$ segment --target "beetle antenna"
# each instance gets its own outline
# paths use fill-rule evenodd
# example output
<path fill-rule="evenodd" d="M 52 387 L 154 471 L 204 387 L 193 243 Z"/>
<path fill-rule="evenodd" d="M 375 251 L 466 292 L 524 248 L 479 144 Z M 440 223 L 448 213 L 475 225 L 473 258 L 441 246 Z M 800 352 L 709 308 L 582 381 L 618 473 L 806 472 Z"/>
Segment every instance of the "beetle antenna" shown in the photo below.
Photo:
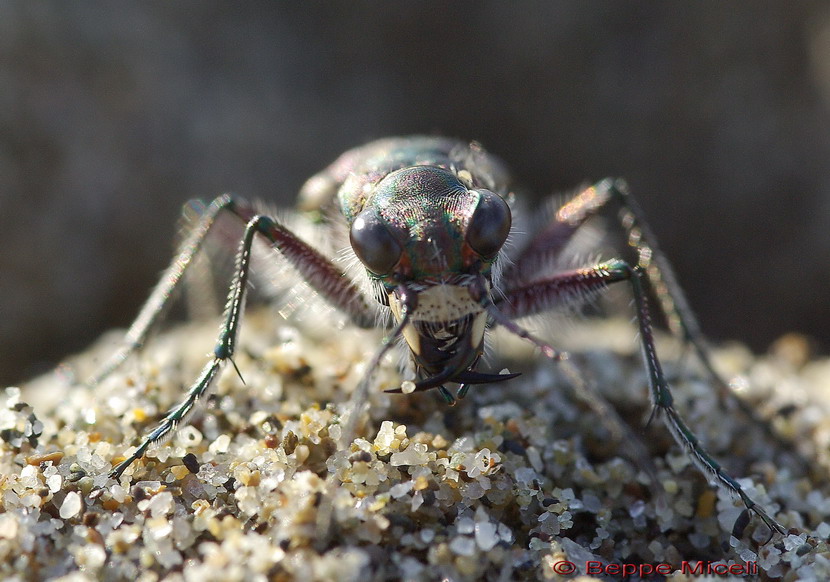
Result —
<path fill-rule="evenodd" d="M 487 311 L 489 317 L 497 324 L 502 326 L 511 333 L 529 341 L 541 349 L 542 353 L 547 357 L 555 361 L 567 360 L 569 356 L 567 352 L 562 352 L 557 350 L 542 340 L 533 335 L 525 329 L 518 325 L 513 321 L 495 305 L 486 290 L 486 285 L 482 277 L 469 286 L 469 290 L 472 297 L 476 301 Z"/>
<path fill-rule="evenodd" d="M 402 333 L 405 326 L 408 325 L 410 316 L 416 304 L 418 294 L 400 285 L 401 315 L 398 323 L 389 335 L 384 338 L 381 346 L 376 352 L 369 364 L 363 377 L 350 398 L 348 416 L 341 435 L 341 441 L 347 448 L 355 436 L 358 420 L 368 398 L 369 388 L 374 371 L 378 366 L 385 355 L 394 344 Z"/>

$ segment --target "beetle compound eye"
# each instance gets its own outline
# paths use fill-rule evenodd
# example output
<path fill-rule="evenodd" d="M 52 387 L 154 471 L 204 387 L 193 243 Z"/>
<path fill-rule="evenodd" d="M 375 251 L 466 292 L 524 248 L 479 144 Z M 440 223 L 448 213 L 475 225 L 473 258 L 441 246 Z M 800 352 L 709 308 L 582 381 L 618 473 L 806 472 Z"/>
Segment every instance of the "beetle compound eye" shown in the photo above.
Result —
<path fill-rule="evenodd" d="M 350 229 L 350 239 L 351 245 L 359 259 L 368 270 L 377 275 L 389 274 L 401 258 L 402 248 L 382 219 L 373 211 L 369 210 L 360 213 L 355 219 Z"/>
<path fill-rule="evenodd" d="M 494 258 L 505 242 L 510 229 L 512 220 L 509 206 L 499 195 L 487 190 L 476 190 L 480 195 L 480 200 L 470 220 L 466 234 L 466 241 L 475 252 L 487 259 Z"/>

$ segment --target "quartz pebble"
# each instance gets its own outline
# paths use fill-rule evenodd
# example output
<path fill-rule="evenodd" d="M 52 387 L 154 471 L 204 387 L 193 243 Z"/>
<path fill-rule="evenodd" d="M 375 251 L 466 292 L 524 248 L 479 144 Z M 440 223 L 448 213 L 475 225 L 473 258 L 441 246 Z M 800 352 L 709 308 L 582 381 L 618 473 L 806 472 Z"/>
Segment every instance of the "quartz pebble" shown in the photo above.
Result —
<path fill-rule="evenodd" d="M 68 519 L 74 517 L 81 511 L 82 505 L 82 501 L 80 496 L 76 491 L 71 491 L 66 496 L 60 508 L 59 514 L 62 519 Z"/>
<path fill-rule="evenodd" d="M 497 535 L 497 528 L 496 524 L 489 522 L 479 522 L 475 524 L 475 540 L 480 549 L 486 552 L 490 550 L 498 543 L 499 539 Z"/>

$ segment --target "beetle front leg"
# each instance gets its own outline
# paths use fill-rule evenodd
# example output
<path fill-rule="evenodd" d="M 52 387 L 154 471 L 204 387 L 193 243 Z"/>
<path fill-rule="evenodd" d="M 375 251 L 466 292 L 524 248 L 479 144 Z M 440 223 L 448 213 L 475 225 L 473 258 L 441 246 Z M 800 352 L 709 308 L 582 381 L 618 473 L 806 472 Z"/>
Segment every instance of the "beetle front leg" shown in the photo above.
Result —
<path fill-rule="evenodd" d="M 625 233 L 628 244 L 636 253 L 636 265 L 643 270 L 668 326 L 672 333 L 692 348 L 704 369 L 716 386 L 719 397 L 724 405 L 736 408 L 753 424 L 785 450 L 793 446 L 775 432 L 745 401 L 735 396 L 728 383 L 715 368 L 706 339 L 668 260 L 661 250 L 642 210 L 624 180 L 607 178 L 580 192 L 556 211 L 551 221 L 538 231 L 502 275 L 509 294 L 512 289 L 533 280 L 540 269 L 552 263 L 582 225 L 613 203 L 620 208 L 618 219 Z M 520 297 L 522 292 L 517 288 L 517 293 Z"/>
<path fill-rule="evenodd" d="M 180 245 L 173 259 L 125 335 L 121 346 L 99 369 L 89 381 L 91 385 L 98 384 L 122 364 L 130 355 L 144 344 L 151 328 L 159 319 L 183 280 L 184 275 L 200 251 L 220 212 L 230 212 L 246 224 L 258 214 L 255 209 L 244 200 L 227 195 L 223 195 L 213 200 L 201 217 L 197 225 Z M 301 276 L 331 304 L 350 317 L 354 324 L 364 328 L 372 327 L 375 322 L 374 311 L 370 308 L 359 289 L 328 259 L 280 224 L 272 220 L 260 233 L 291 263 Z"/>
<path fill-rule="evenodd" d="M 690 455 L 700 469 L 705 473 L 716 479 L 718 483 L 739 497 L 749 511 L 756 513 L 772 532 L 786 535 L 786 529 L 750 498 L 737 481 L 733 478 L 709 455 L 696 435 L 691 431 L 673 406 L 673 397 L 656 354 L 648 305 L 642 283 L 644 272 L 642 267 L 633 268 L 623 263 L 620 267 L 627 272 L 633 288 L 644 359 L 648 368 L 653 406 L 652 416 L 661 414 L 665 424 L 676 440 Z"/>
<path fill-rule="evenodd" d="M 620 221 L 627 235 L 629 246 L 635 249 L 637 256 L 637 268 L 646 276 L 638 278 L 637 285 L 642 286 L 643 278 L 651 288 L 671 332 L 691 346 L 707 374 L 714 383 L 720 400 L 725 407 L 736 409 L 753 425 L 757 427 L 783 450 L 792 450 L 794 444 L 776 432 L 745 400 L 736 396 L 729 384 L 716 369 L 712 361 L 710 348 L 697 319 L 684 294 L 669 261 L 660 249 L 642 210 L 623 180 L 605 179 L 596 188 L 604 189 L 621 204 Z M 809 463 L 799 455 L 794 456 L 805 472 L 809 467 Z"/>
<path fill-rule="evenodd" d="M 114 478 L 119 478 L 128 467 L 145 453 L 148 448 L 168 437 L 187 416 L 211 386 L 224 362 L 233 360 L 249 275 L 252 249 L 256 236 L 262 236 L 269 242 L 295 267 L 302 277 L 319 291 L 323 297 L 358 321 L 370 321 L 370 311 L 362 295 L 357 289 L 331 262 L 277 222 L 265 216 L 256 214 L 250 206 L 223 197 L 214 202 L 211 215 L 200 223 L 198 238 L 188 237 L 191 244 L 173 262 L 142 311 L 142 315 L 133 327 L 138 330 L 136 335 L 143 339 L 149 327 L 161 312 L 165 302 L 158 297 L 167 297 L 177 285 L 189 261 L 198 249 L 217 212 L 222 209 L 228 209 L 241 218 L 249 217 L 237 257 L 234 279 L 231 284 L 222 324 L 212 360 L 208 362 L 182 402 L 170 411 L 160 423 L 142 442 L 136 451 L 109 473 Z"/>
<path fill-rule="evenodd" d="M 711 457 L 698 438 L 688 427 L 673 405 L 673 397 L 656 352 L 650 311 L 643 284 L 644 270 L 641 266 L 633 267 L 621 260 L 611 260 L 596 266 L 567 272 L 508 291 L 497 305 L 498 309 L 513 318 L 531 315 L 550 308 L 576 295 L 594 292 L 609 284 L 621 281 L 629 281 L 632 285 L 642 351 L 647 373 L 653 410 L 651 417 L 660 416 L 675 439 L 687 452 L 702 472 L 716 480 L 718 484 L 739 497 L 749 511 L 756 513 L 771 531 L 786 535 L 786 529 L 751 499 L 738 482 L 723 470 L 720 464 Z"/>
<path fill-rule="evenodd" d="M 110 473 L 110 477 L 118 479 L 132 463 L 142 457 L 148 448 L 166 439 L 191 412 L 196 404 L 209 389 L 224 362 L 231 359 L 234 353 L 244 304 L 244 298 L 249 276 L 251 253 L 255 235 L 270 226 L 273 222 L 266 217 L 256 216 L 247 224 L 236 262 L 235 273 L 225 310 L 224 319 L 214 351 L 214 358 L 206 364 L 201 374 L 189 390 L 187 396 L 180 404 L 173 408 L 154 430 L 144 439 L 139 447 Z"/>

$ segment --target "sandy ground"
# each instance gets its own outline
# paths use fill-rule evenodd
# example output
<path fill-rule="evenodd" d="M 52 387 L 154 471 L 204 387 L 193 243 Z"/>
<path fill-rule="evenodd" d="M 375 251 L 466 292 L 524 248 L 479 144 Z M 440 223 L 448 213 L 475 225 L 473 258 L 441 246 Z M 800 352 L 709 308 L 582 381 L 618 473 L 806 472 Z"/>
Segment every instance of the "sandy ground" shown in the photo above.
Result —
<path fill-rule="evenodd" d="M 474 387 L 465 401 L 450 409 L 435 394 L 391 395 L 380 392 L 402 381 L 391 356 L 376 372 L 370 407 L 351 443 L 340 442 L 348 397 L 381 339 L 379 334 L 308 320 L 290 325 L 268 310 L 252 310 L 247 316 L 236 363 L 246 384 L 227 366 L 200 412 L 169 441 L 135 464 L 116 482 L 106 474 L 182 395 L 205 361 L 216 335 L 217 323 L 182 325 L 163 333 L 94 389 L 83 382 L 115 345 L 115 332 L 53 372 L 0 397 L 0 576 L 7 580 L 61 579 L 66 580 L 526 580 L 589 577 L 618 579 L 625 568 L 637 578 L 656 571 L 678 581 L 703 572 L 791 580 L 830 578 L 830 498 L 828 446 L 830 439 L 830 360 L 810 361 L 798 338 L 783 339 L 768 356 L 756 358 L 738 344 L 715 351 L 715 361 L 736 391 L 765 421 L 759 426 L 719 399 L 691 358 L 676 360 L 677 348 L 665 339 L 659 344 L 680 410 L 711 452 L 790 533 L 767 542 L 770 530 L 757 518 L 751 519 L 738 540 L 730 535 L 743 506 L 705 479 L 658 421 L 646 427 L 649 409 L 635 333 L 627 321 L 581 322 L 568 327 L 566 344 L 580 368 L 629 425 L 637 443 L 647 449 L 655 480 L 646 465 L 629 461 L 630 442 L 620 442 L 606 423 L 573 394 L 555 367 L 509 337 L 495 338 L 493 368 L 524 372 L 521 377 L 503 384 Z"/>

